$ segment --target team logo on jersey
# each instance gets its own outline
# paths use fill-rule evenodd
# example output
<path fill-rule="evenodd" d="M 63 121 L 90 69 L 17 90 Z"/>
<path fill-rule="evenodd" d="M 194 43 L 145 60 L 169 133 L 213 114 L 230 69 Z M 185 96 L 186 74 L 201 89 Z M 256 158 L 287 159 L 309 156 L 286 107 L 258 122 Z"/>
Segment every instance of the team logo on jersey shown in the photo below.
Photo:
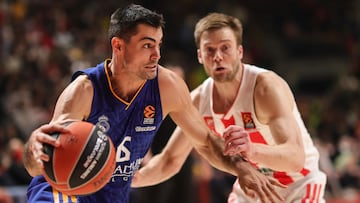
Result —
<path fill-rule="evenodd" d="M 110 125 L 108 121 L 109 120 L 107 116 L 103 115 L 98 118 L 98 122 L 96 123 L 96 127 L 97 125 L 104 133 L 105 131 L 105 133 L 109 131 L 110 127 Z"/>
<path fill-rule="evenodd" d="M 144 117 L 143 124 L 154 124 L 155 111 L 155 107 L 151 105 L 149 105 L 145 107 L 144 110 Z"/>
<path fill-rule="evenodd" d="M 209 116 L 204 116 L 204 119 L 209 129 L 219 137 L 221 137 L 221 135 L 216 131 L 215 127 L 215 123 L 213 117 Z"/>
<path fill-rule="evenodd" d="M 251 115 L 251 112 L 241 112 L 243 122 L 245 130 L 246 129 L 255 129 L 256 127 Z"/>

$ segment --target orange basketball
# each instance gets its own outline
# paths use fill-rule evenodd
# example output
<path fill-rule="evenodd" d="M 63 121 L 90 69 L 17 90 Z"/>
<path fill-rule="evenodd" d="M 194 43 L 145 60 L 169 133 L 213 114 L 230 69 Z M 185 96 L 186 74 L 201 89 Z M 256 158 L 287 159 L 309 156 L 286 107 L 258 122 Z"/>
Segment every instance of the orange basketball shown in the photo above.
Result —
<path fill-rule="evenodd" d="M 84 195 L 93 193 L 101 189 L 110 179 L 115 168 L 115 150 L 111 139 L 97 126 L 85 121 L 76 121 L 70 123 L 67 127 L 71 132 L 62 134 L 58 133 L 52 134 L 55 138 L 60 140 L 61 146 L 54 148 L 52 145 L 44 144 L 44 152 L 49 155 L 50 161 L 44 163 L 43 175 L 52 187 L 63 193 L 70 195 Z"/>

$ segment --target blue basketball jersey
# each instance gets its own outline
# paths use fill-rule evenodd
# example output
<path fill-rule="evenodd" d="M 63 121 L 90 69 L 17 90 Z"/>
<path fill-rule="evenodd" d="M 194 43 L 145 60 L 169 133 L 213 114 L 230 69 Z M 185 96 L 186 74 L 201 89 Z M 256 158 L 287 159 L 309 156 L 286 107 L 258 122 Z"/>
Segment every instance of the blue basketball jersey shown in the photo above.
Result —
<path fill-rule="evenodd" d="M 158 77 L 144 82 L 144 83 L 130 102 L 124 101 L 115 94 L 110 83 L 110 74 L 106 66 L 110 61 L 108 60 L 103 63 L 91 68 L 76 72 L 73 76 L 73 79 L 82 74 L 86 74 L 92 82 L 94 89 L 94 95 L 92 103 L 91 112 L 87 121 L 99 126 L 110 137 L 114 144 L 116 151 L 116 167 L 111 179 L 106 186 L 96 193 L 89 195 L 76 197 L 77 202 L 125 203 L 129 202 L 131 181 L 135 171 L 139 169 L 141 162 L 151 145 L 153 139 L 162 121 L 162 112 L 159 88 L 158 83 Z M 36 194 L 35 188 L 39 191 L 47 190 L 52 191 L 49 195 L 54 195 L 54 193 L 58 193 L 58 197 L 62 197 L 62 194 L 52 190 L 49 184 L 45 183 L 45 179 L 41 176 L 34 178 L 28 189 L 28 196 L 29 202 L 38 202 L 39 197 L 49 193 Z M 74 202 L 74 197 L 66 197 L 66 201 L 61 198 L 57 199 L 52 202 Z"/>

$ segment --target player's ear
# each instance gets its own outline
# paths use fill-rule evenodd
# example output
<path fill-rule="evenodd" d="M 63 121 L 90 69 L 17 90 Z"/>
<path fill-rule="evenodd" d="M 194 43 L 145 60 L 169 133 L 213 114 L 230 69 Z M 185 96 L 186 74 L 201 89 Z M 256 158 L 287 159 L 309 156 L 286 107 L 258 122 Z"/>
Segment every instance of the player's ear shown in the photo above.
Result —
<path fill-rule="evenodd" d="M 123 40 L 117 37 L 113 37 L 111 40 L 111 44 L 113 51 L 121 51 L 123 48 Z"/>
<path fill-rule="evenodd" d="M 243 57 L 243 46 L 242 45 L 238 45 L 238 49 L 239 55 L 242 60 Z"/>
<path fill-rule="evenodd" d="M 204 64 L 203 63 L 202 57 L 200 49 L 197 49 L 197 55 L 198 61 L 200 64 Z"/>

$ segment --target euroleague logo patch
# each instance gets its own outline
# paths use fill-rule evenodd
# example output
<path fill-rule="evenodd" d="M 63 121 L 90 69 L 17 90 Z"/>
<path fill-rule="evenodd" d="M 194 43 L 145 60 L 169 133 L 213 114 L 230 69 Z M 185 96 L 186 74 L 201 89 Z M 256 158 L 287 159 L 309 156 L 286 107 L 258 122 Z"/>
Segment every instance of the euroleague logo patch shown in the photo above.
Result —
<path fill-rule="evenodd" d="M 151 105 L 147 105 L 144 109 L 144 119 L 143 124 L 154 124 L 155 111 L 155 107 Z"/>
<path fill-rule="evenodd" d="M 244 124 L 244 128 L 247 129 L 254 129 L 256 128 L 255 124 L 253 120 L 250 112 L 241 112 L 242 118 Z"/>

